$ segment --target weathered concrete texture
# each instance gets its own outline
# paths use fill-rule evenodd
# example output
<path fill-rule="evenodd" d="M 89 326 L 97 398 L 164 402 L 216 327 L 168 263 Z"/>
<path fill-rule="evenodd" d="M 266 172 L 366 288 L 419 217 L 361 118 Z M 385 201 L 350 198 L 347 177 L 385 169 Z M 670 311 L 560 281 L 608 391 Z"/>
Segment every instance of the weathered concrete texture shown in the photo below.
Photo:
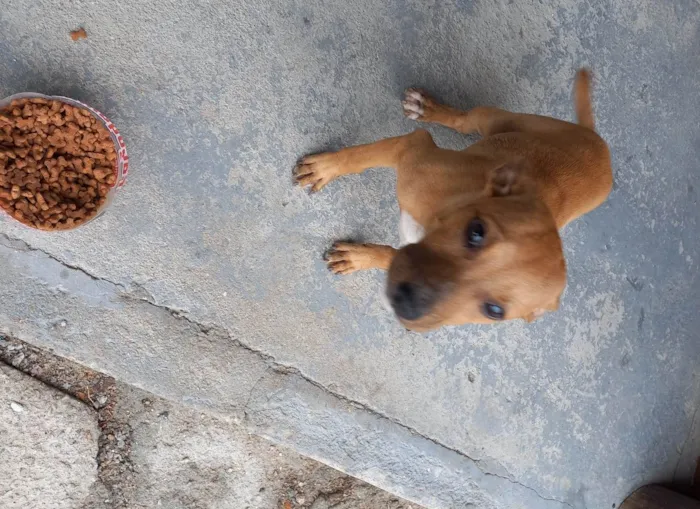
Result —
<path fill-rule="evenodd" d="M 31 374 L 44 383 L 43 390 L 54 394 L 50 386 L 57 387 L 80 400 L 85 406 L 96 409 L 100 431 L 98 461 L 98 482 L 92 485 L 89 496 L 71 509 L 150 509 L 162 507 L 168 509 L 288 509 L 421 509 L 384 491 L 252 434 L 227 419 L 218 418 L 182 404 L 178 404 L 156 397 L 152 394 L 116 381 L 110 377 L 12 338 L 0 337 L 0 360 L 22 372 Z M 47 483 L 33 483 L 31 489 L 44 495 L 52 488 L 52 479 Z M 19 456 L 13 460 L 24 468 L 33 458 Z M 21 383 L 37 385 L 36 379 L 22 377 Z M 9 420 L 17 428 L 22 422 Z"/>
<path fill-rule="evenodd" d="M 428 450 L 432 440 L 478 462 L 482 470 L 534 489 L 541 496 L 577 506 L 609 508 L 638 484 L 684 471 L 699 392 L 695 373 L 700 360 L 697 263 L 700 257 L 697 160 L 700 63 L 700 6 L 696 1 L 444 1 L 214 2 L 204 3 L 5 0 L 0 11 L 0 95 L 26 90 L 71 95 L 104 110 L 124 132 L 132 158 L 132 178 L 108 215 L 75 233 L 44 235 L 3 222 L 2 262 L 7 283 L 0 288 L 0 327 L 159 393 L 238 415 L 271 360 L 296 368 L 318 386 L 361 404 L 416 434 Z M 350 237 L 381 242 L 397 242 L 393 175 L 378 171 L 339 181 L 313 198 L 290 186 L 290 169 L 299 155 L 319 149 L 369 141 L 414 129 L 399 110 L 400 90 L 412 85 L 424 86 L 449 103 L 463 107 L 484 103 L 571 119 L 570 86 L 575 69 L 586 63 L 594 69 L 597 126 L 612 148 L 616 187 L 607 204 L 566 228 L 563 237 L 569 268 L 569 285 L 559 312 L 529 326 L 521 323 L 445 329 L 425 336 L 405 332 L 382 308 L 378 295 L 383 276 L 372 272 L 338 279 L 327 274 L 320 256 L 333 239 Z M 281 438 L 343 469 L 353 465 L 341 448 L 342 432 L 308 423 Z M 391 464 L 356 466 L 397 491 L 413 489 L 404 474 L 419 483 L 424 470 L 412 471 L 413 456 L 395 456 Z M 490 497 L 495 489 L 475 472 L 476 480 L 449 485 L 459 496 Z M 467 140 L 443 129 L 432 130 L 441 146 L 462 147 Z M 408 495 L 447 508 L 451 503 L 426 487 Z M 74 44 L 67 33 L 81 24 L 89 38 Z M 262 354 L 260 363 L 235 340 Z M 383 443 L 390 450 L 401 451 L 402 445 Z"/>
<path fill-rule="evenodd" d="M 4 509 L 76 509 L 80 507 L 96 479 L 97 469 L 96 463 L 98 431 L 96 414 L 77 401 L 12 368 L 0 363 L 0 506 Z"/>
<path fill-rule="evenodd" d="M 321 509 L 330 505 L 337 509 L 421 509 L 400 499 L 291 451 L 249 434 L 241 427 L 180 405 L 176 405 L 121 387 L 117 412 L 128 415 L 128 422 L 132 430 L 130 461 L 134 470 L 134 484 L 127 497 L 129 509 L 149 509 L 157 507 L 172 509 L 186 509 L 197 507 L 216 509 L 260 509 L 283 508 L 286 500 L 294 508 Z"/>

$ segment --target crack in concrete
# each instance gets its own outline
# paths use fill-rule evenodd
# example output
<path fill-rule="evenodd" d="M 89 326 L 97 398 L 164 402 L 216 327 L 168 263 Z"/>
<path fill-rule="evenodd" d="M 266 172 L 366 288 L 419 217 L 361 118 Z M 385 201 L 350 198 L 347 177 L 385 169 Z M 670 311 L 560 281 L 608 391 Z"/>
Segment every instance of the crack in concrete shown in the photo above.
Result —
<path fill-rule="evenodd" d="M 688 432 L 679 453 L 679 456 L 674 469 L 672 479 L 676 479 L 677 472 L 684 454 L 688 441 L 689 441 L 695 427 L 696 418 L 698 413 L 698 409 L 700 409 L 700 406 L 696 405 Z"/>
<path fill-rule="evenodd" d="M 337 392 L 330 389 L 302 372 L 299 368 L 278 362 L 272 355 L 252 347 L 233 337 L 227 329 L 218 325 L 207 325 L 187 316 L 183 310 L 179 310 L 165 305 L 158 304 L 150 293 L 140 285 L 135 285 L 147 294 L 147 297 L 136 295 L 124 285 L 92 274 L 81 267 L 67 263 L 55 255 L 30 245 L 24 240 L 11 237 L 4 233 L 0 233 L 0 244 L 13 250 L 39 252 L 69 269 L 77 271 L 96 281 L 108 283 L 119 289 L 119 293 L 125 298 L 146 304 L 168 312 L 173 318 L 183 320 L 196 328 L 205 335 L 215 333 L 231 342 L 236 346 L 256 355 L 270 365 L 272 369 L 281 374 L 295 375 L 322 391 L 354 407 L 367 412 L 381 419 L 386 420 L 413 434 L 418 436 L 442 448 L 457 454 L 471 462 L 486 476 L 491 476 L 499 478 L 522 487 L 532 492 L 540 499 L 563 504 L 573 509 L 573 505 L 563 500 L 543 496 L 535 489 L 512 478 L 487 471 L 479 464 L 480 460 L 471 457 L 462 451 L 442 443 L 435 439 L 398 420 L 360 402 L 351 399 Z M 247 420 L 247 409 L 255 391 L 262 380 L 269 372 L 269 367 L 265 372 L 254 384 L 243 409 L 244 416 Z"/>
<path fill-rule="evenodd" d="M 79 272 L 93 280 L 107 283 L 112 285 L 124 292 L 128 291 L 123 285 L 114 282 L 107 279 L 101 278 L 94 275 L 80 267 L 69 263 L 44 250 L 32 246 L 22 239 L 11 237 L 4 233 L 0 232 L 0 244 L 8 248 L 16 251 L 33 252 L 37 252 L 42 254 L 54 261 L 64 266 L 69 269 Z"/>
<path fill-rule="evenodd" d="M 5 364 L 46 385 L 77 400 L 95 412 L 98 424 L 97 452 L 95 458 L 98 479 L 109 493 L 111 502 L 105 502 L 115 509 L 126 508 L 125 486 L 134 469 L 130 456 L 132 436 L 131 426 L 115 416 L 117 397 L 115 381 L 112 377 L 105 375 L 14 338 L 0 336 L 0 362 Z M 93 400 L 90 394 L 92 389 L 97 401 Z"/>
<path fill-rule="evenodd" d="M 271 369 L 269 366 L 258 379 L 254 383 L 243 406 L 243 411 L 244 419 L 248 419 L 247 411 L 252 398 L 257 389 L 259 385 L 263 380 L 269 373 Z"/>
<path fill-rule="evenodd" d="M 203 334 L 207 335 L 215 331 L 220 335 L 231 341 L 237 346 L 256 355 L 268 363 L 272 365 L 272 369 L 281 374 L 298 376 L 308 383 L 339 400 L 399 426 L 403 429 L 449 451 L 453 452 L 470 461 L 486 476 L 493 476 L 520 486 L 535 494 L 540 499 L 563 504 L 573 509 L 573 505 L 566 501 L 541 495 L 537 490 L 512 478 L 487 471 L 479 464 L 479 460 L 473 458 L 462 451 L 444 444 L 437 440 L 401 422 L 394 418 L 330 389 L 302 372 L 299 368 L 278 362 L 272 355 L 255 349 L 233 337 L 227 330 L 217 325 L 207 325 L 194 320 L 177 310 L 140 298 L 135 300 L 142 301 L 152 306 L 168 311 L 174 318 L 181 319 L 198 328 Z M 243 409 L 244 416 L 247 420 L 247 410 L 255 391 L 263 379 L 269 374 L 270 367 L 265 372 L 254 384 L 250 392 Z"/>
<path fill-rule="evenodd" d="M 540 494 L 538 491 L 531 487 L 526 485 L 521 482 L 506 476 L 503 476 L 498 474 L 485 471 L 480 468 L 477 463 L 477 467 L 487 476 L 491 476 L 499 478 L 521 486 L 522 487 L 535 494 L 539 498 L 543 500 L 555 502 L 563 504 L 573 509 L 575 507 L 570 503 L 566 501 L 553 498 L 546 497 Z"/>

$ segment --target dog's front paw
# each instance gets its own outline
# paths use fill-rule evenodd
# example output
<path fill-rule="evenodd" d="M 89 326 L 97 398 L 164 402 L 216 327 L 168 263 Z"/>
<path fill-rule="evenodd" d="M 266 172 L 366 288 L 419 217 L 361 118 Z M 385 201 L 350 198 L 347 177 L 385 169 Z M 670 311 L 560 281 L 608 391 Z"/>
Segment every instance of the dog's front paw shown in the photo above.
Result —
<path fill-rule="evenodd" d="M 336 242 L 331 249 L 326 255 L 326 260 L 330 271 L 336 274 L 345 275 L 361 270 L 365 270 L 373 267 L 373 251 L 372 246 L 361 244 L 342 242 Z"/>
<path fill-rule="evenodd" d="M 316 192 L 320 190 L 333 180 L 338 177 L 344 174 L 340 162 L 338 153 L 329 152 L 306 156 L 301 159 L 296 166 L 294 170 L 294 179 L 296 184 L 302 187 L 311 186 L 311 191 Z"/>
<path fill-rule="evenodd" d="M 390 246 L 371 244 L 359 244 L 348 242 L 336 242 L 333 247 L 325 256 L 330 271 L 336 274 L 346 275 L 360 270 L 379 269 L 387 270 L 396 251 Z"/>
<path fill-rule="evenodd" d="M 413 120 L 423 121 L 427 122 L 431 120 L 430 117 L 436 103 L 424 90 L 414 88 L 410 88 L 405 91 L 402 103 L 404 114 L 407 117 Z"/>

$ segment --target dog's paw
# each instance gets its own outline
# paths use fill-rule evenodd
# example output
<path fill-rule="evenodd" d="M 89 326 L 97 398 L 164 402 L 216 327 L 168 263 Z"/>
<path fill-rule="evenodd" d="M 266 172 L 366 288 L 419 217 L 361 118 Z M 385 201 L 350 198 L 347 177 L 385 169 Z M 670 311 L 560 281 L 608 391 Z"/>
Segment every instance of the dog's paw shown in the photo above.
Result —
<path fill-rule="evenodd" d="M 311 186 L 311 191 L 316 192 L 320 190 L 333 180 L 343 174 L 337 153 L 329 152 L 306 156 L 300 160 L 294 169 L 294 180 L 296 184 L 302 187 Z"/>
<path fill-rule="evenodd" d="M 420 121 L 430 121 L 430 117 L 435 105 L 434 100 L 423 90 L 414 88 L 410 88 L 405 91 L 402 103 L 404 114 L 407 118 Z"/>
<path fill-rule="evenodd" d="M 376 267 L 376 251 L 375 246 L 371 245 L 342 242 L 336 242 L 331 249 L 325 256 L 329 270 L 335 274 L 346 275 L 360 270 L 364 270 Z"/>

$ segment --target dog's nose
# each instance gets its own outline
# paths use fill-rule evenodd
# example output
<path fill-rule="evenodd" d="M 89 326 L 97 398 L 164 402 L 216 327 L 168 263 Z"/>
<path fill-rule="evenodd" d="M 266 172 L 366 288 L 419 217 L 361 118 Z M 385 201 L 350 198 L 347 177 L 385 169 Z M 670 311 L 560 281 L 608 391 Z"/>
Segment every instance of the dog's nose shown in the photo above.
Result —
<path fill-rule="evenodd" d="M 390 298 L 392 306 L 396 314 L 401 318 L 407 320 L 417 320 L 426 314 L 429 310 L 433 302 L 434 298 L 433 292 L 427 287 L 409 282 L 400 282 L 390 293 Z"/>

